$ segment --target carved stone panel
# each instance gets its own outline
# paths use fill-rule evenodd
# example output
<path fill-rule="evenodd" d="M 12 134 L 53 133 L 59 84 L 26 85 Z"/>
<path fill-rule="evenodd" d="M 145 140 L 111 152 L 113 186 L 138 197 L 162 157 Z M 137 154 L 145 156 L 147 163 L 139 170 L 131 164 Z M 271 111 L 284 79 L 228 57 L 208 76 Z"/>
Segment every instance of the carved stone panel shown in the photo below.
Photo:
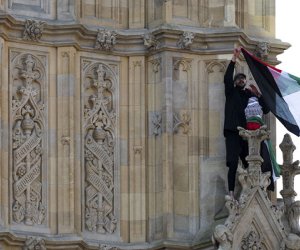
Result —
<path fill-rule="evenodd" d="M 11 169 L 12 173 L 12 219 L 13 223 L 29 225 L 41 224 L 45 223 L 46 213 L 46 204 L 45 185 L 42 185 L 42 177 L 46 169 L 47 151 L 45 150 L 46 146 L 47 125 L 46 120 L 47 115 L 46 104 L 47 88 L 46 71 L 45 66 L 42 62 L 46 60 L 46 56 L 36 56 L 32 54 L 10 50 L 10 67 L 11 71 L 10 80 L 10 98 L 11 117 L 10 117 L 12 165 Z"/>
<path fill-rule="evenodd" d="M 116 164 L 115 160 L 116 146 L 116 90 L 117 79 L 115 74 L 109 66 L 103 63 L 96 62 L 84 65 L 83 74 L 84 114 L 84 158 L 85 184 L 84 225 L 85 229 L 91 232 L 95 232 L 101 234 L 113 234 L 116 230 L 118 220 L 116 215 L 115 194 L 115 183 L 116 179 L 115 172 Z"/>

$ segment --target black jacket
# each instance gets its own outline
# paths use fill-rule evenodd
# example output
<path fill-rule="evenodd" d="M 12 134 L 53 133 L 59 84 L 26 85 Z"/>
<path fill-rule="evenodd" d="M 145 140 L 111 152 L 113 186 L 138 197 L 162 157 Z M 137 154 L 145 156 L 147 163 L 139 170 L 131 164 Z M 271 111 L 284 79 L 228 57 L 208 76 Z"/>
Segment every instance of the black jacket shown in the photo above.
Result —
<path fill-rule="evenodd" d="M 225 111 L 224 132 L 225 135 L 226 130 L 229 131 L 238 132 L 237 127 L 239 126 L 245 128 L 246 124 L 245 109 L 248 103 L 250 97 L 255 96 L 248 90 L 243 90 L 243 87 L 235 86 L 234 85 L 233 77 L 235 62 L 231 61 L 228 66 L 226 72 L 224 76 L 225 92 L 226 101 L 225 102 Z M 269 112 L 269 110 L 265 104 L 262 97 L 258 98 L 259 102 L 262 107 L 264 114 Z"/>

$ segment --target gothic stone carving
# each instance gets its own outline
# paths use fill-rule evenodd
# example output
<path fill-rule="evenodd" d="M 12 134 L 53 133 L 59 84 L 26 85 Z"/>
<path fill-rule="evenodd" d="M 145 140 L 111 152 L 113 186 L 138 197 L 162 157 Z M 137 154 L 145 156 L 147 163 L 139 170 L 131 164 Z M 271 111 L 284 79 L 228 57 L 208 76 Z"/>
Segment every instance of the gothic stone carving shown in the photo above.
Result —
<path fill-rule="evenodd" d="M 13 204 L 12 213 L 14 222 L 19 223 L 23 222 L 27 225 L 40 224 L 44 222 L 46 209 L 42 200 L 42 185 L 41 181 L 43 149 L 43 138 L 45 122 L 44 105 L 41 90 L 44 78 L 44 71 L 37 58 L 29 54 L 20 56 L 15 59 L 14 70 L 16 72 L 14 76 L 14 85 L 19 85 L 13 90 L 12 101 L 12 138 L 13 160 Z"/>
<path fill-rule="evenodd" d="M 184 49 L 189 49 L 191 46 L 193 42 L 193 40 L 195 36 L 193 32 L 189 32 L 185 31 L 180 38 L 177 44 L 178 47 Z"/>
<path fill-rule="evenodd" d="M 217 225 L 213 234 L 212 239 L 214 246 L 219 250 L 231 250 L 232 248 L 233 235 L 227 227 L 223 225 Z"/>
<path fill-rule="evenodd" d="M 84 122 L 84 128 L 86 132 L 85 141 L 85 180 L 86 184 L 85 193 L 85 223 L 87 230 L 104 234 L 111 234 L 115 231 L 117 222 L 114 212 L 114 162 L 115 140 L 115 118 L 114 95 L 115 82 L 112 71 L 105 64 L 93 64 L 85 71 L 85 93 L 88 98 L 85 105 Z"/>
<path fill-rule="evenodd" d="M 174 133 L 176 133 L 178 132 L 180 127 L 183 128 L 183 132 L 184 134 L 188 134 L 191 128 L 190 125 L 191 118 L 189 113 L 187 112 L 181 114 L 177 113 L 174 113 L 173 118 L 173 129 Z"/>
<path fill-rule="evenodd" d="M 159 46 L 159 42 L 152 33 L 149 33 L 145 34 L 143 38 L 144 38 L 144 45 L 150 50 L 156 50 Z"/>
<path fill-rule="evenodd" d="M 289 234 L 288 236 L 282 243 L 280 250 L 300 250 L 300 237 L 297 235 L 293 234 Z"/>
<path fill-rule="evenodd" d="M 263 244 L 262 242 L 263 240 L 261 239 L 259 234 L 253 230 L 249 230 L 251 231 L 246 235 L 243 238 L 241 244 L 241 249 L 243 250 L 254 249 L 261 250 L 266 249 Z"/>
<path fill-rule="evenodd" d="M 266 60 L 269 54 L 270 47 L 268 43 L 266 42 L 261 42 L 257 44 L 254 54 L 258 57 L 264 60 Z"/>
<path fill-rule="evenodd" d="M 46 250 L 45 242 L 44 239 L 37 237 L 30 237 L 25 241 L 25 245 L 23 246 L 23 250 Z"/>
<path fill-rule="evenodd" d="M 156 111 L 156 112 L 151 113 L 151 130 L 153 135 L 157 136 L 161 135 L 162 131 L 162 117 L 161 112 Z"/>
<path fill-rule="evenodd" d="M 300 201 L 297 201 L 293 203 L 292 204 L 288 209 L 288 218 L 289 224 L 291 228 L 291 231 L 292 233 L 300 235 Z"/>
<path fill-rule="evenodd" d="M 99 250 L 120 250 L 120 248 L 111 246 L 104 244 L 100 244 L 99 246 Z"/>
<path fill-rule="evenodd" d="M 109 51 L 113 49 L 113 48 L 116 43 L 117 34 L 115 31 L 105 30 L 100 30 L 99 28 L 97 36 L 95 48 L 97 49 Z"/>
<path fill-rule="evenodd" d="M 28 20 L 25 21 L 25 29 L 23 33 L 23 39 L 37 41 L 39 41 L 42 36 L 43 31 L 45 23 L 45 22 L 28 19 Z"/>

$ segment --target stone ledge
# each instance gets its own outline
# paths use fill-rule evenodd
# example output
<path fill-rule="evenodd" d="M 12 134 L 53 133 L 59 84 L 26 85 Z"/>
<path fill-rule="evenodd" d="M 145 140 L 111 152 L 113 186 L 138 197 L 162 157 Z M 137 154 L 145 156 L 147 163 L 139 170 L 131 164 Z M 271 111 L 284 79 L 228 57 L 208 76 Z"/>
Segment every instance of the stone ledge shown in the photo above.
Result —
<path fill-rule="evenodd" d="M 243 30 L 236 27 L 208 28 L 196 28 L 179 25 L 162 25 L 152 30 L 144 29 L 116 30 L 117 36 L 115 46 L 109 51 L 100 50 L 95 48 L 96 39 L 98 32 L 94 26 L 89 27 L 78 23 L 61 23 L 47 22 L 44 26 L 43 33 L 39 41 L 26 40 L 22 38 L 25 26 L 24 20 L 19 20 L 8 14 L 0 14 L 0 36 L 10 42 L 17 42 L 27 44 L 35 44 L 54 47 L 73 46 L 78 50 L 91 51 L 105 54 L 122 55 L 145 55 L 158 53 L 164 51 L 181 52 L 199 55 L 211 55 L 223 53 L 232 53 L 232 48 L 238 43 L 250 50 L 254 50 L 257 45 L 261 40 L 260 38 L 250 37 L 245 34 Z M 278 64 L 276 56 L 281 53 L 291 45 L 274 38 L 268 38 L 268 42 L 270 46 L 269 56 L 269 61 L 273 64 Z M 187 30 L 195 35 L 192 44 L 187 48 L 182 48 L 178 47 L 178 42 L 183 34 Z M 144 35 L 149 33 L 153 34 L 159 44 L 156 49 L 148 50 L 144 43 Z"/>

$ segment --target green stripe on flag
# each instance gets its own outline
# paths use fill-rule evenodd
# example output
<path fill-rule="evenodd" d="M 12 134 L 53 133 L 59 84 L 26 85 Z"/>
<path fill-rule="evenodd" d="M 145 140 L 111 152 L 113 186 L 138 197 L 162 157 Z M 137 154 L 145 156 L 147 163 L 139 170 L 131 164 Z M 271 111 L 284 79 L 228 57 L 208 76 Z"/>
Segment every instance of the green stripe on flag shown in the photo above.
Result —
<path fill-rule="evenodd" d="M 300 78 L 291 74 L 288 74 L 290 78 L 294 79 L 300 86 Z"/>
<path fill-rule="evenodd" d="M 290 74 L 286 72 L 282 72 L 280 78 L 279 76 L 276 80 L 277 85 L 280 90 L 283 97 L 287 96 L 300 91 L 300 78 L 297 77 Z"/>

